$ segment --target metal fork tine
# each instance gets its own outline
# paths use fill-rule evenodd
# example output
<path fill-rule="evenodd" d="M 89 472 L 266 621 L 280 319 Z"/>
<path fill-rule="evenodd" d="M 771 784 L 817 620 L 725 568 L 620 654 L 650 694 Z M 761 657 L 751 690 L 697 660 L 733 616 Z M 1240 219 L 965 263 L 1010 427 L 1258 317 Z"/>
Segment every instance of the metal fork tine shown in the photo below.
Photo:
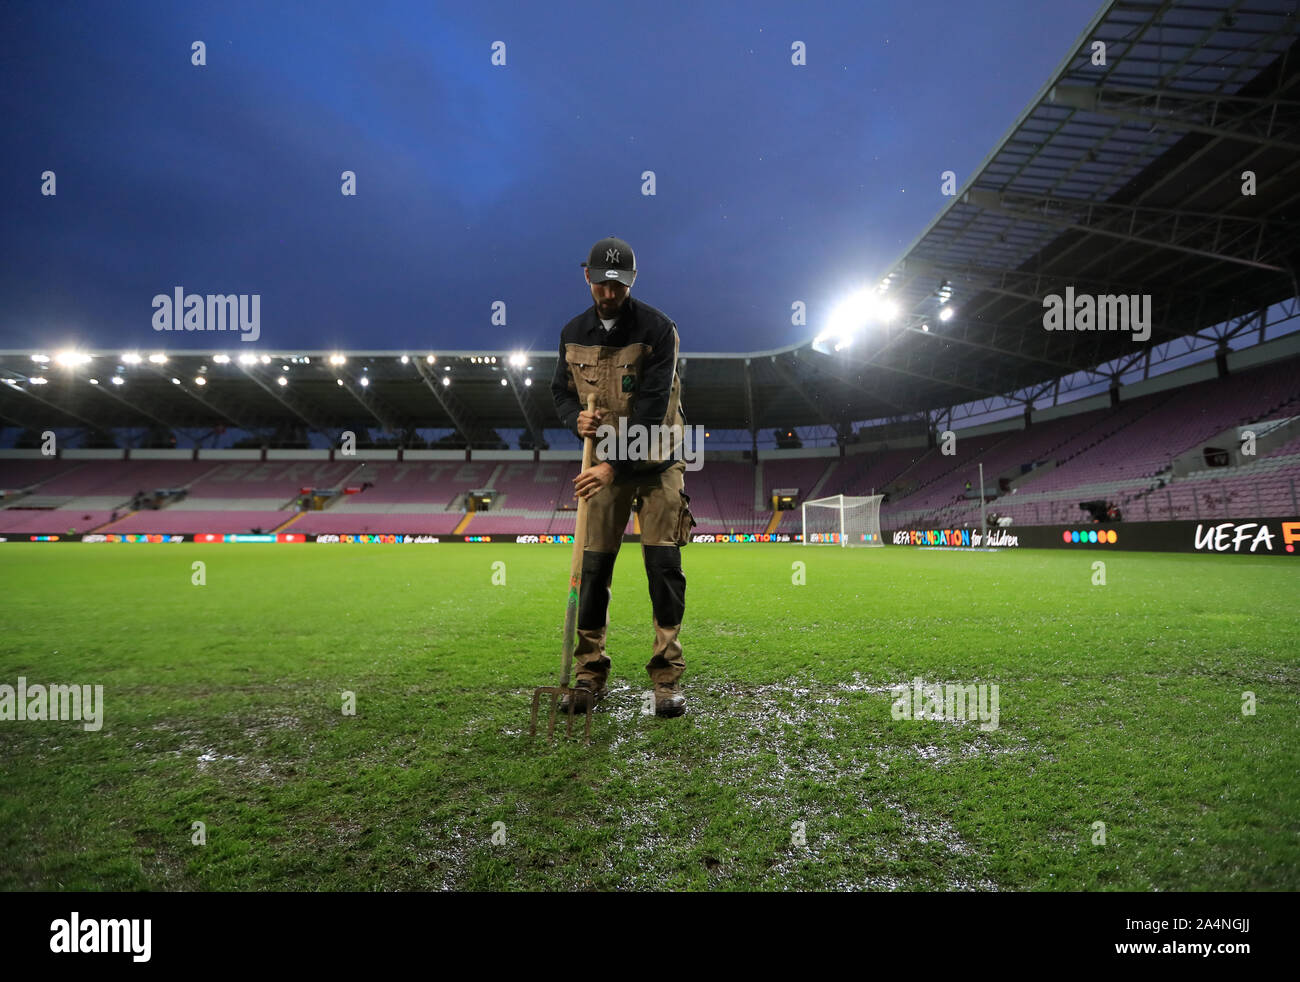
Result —
<path fill-rule="evenodd" d="M 533 693 L 529 733 L 530 737 L 535 737 L 537 732 L 537 722 L 541 696 L 546 693 L 550 696 L 548 717 L 547 740 L 551 742 L 554 738 L 556 719 L 561 711 L 567 716 L 565 727 L 565 739 L 574 738 L 574 717 L 577 715 L 575 701 L 572 697 L 574 690 L 569 687 L 557 687 L 549 686 L 536 688 Z M 584 715 L 585 719 L 583 729 L 584 741 L 590 745 L 591 733 L 591 719 L 595 708 L 593 704 Z M 558 705 L 560 697 L 566 695 L 571 696 L 567 710 L 560 710 Z"/>

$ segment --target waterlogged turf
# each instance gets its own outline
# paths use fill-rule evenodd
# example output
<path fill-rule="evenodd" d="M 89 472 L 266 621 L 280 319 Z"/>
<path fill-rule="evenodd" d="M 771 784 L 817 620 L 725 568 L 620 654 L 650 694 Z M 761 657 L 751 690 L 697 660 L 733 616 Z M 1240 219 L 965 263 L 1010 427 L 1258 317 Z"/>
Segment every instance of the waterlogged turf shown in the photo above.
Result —
<path fill-rule="evenodd" d="M 0 545 L 0 683 L 104 685 L 102 730 L 74 721 L 0 720 L 0 889 L 305 890 L 581 889 L 940 890 L 1293 890 L 1299 888 L 1300 559 L 1041 551 L 989 553 L 755 545 L 685 547 L 688 715 L 668 721 L 643 714 L 652 620 L 639 546 L 624 547 L 611 602 L 612 700 L 594 721 L 592 746 L 527 741 L 530 690 L 557 678 L 570 550 L 560 545 L 47 545 Z M 969 720 L 895 719 L 893 685 L 998 685 L 997 729 Z M 1093 585 L 1095 560 L 1105 560 L 1105 586 Z M 205 563 L 206 585 L 193 585 L 195 560 Z"/>

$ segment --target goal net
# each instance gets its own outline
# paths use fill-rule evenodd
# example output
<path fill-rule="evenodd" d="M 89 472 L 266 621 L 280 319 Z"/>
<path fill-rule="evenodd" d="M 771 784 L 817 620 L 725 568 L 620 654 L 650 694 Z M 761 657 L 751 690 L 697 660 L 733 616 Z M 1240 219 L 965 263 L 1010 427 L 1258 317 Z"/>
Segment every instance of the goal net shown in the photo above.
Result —
<path fill-rule="evenodd" d="M 880 529 L 879 512 L 883 495 L 861 496 L 846 496 L 841 494 L 803 502 L 802 508 L 803 544 L 829 544 L 843 546 L 883 546 Z"/>

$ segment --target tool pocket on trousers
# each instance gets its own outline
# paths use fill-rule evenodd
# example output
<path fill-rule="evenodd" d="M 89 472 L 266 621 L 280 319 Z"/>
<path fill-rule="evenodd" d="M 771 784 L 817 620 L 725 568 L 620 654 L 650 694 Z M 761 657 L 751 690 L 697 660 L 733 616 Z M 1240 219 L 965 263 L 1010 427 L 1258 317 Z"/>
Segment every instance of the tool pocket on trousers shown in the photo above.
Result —
<path fill-rule="evenodd" d="M 690 497 L 684 491 L 680 491 L 681 499 L 681 509 L 676 528 L 675 540 L 678 546 L 682 546 L 688 543 L 690 538 L 690 530 L 698 524 L 695 520 L 689 508 Z"/>

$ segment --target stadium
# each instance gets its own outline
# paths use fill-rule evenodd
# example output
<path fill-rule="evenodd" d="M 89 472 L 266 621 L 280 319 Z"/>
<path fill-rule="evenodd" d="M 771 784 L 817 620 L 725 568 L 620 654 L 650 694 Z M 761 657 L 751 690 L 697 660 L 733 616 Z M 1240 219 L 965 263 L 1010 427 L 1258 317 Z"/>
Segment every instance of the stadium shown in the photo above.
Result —
<path fill-rule="evenodd" d="M 559 420 L 552 387 L 564 350 L 460 346 L 301 346 L 151 333 L 136 345 L 19 346 L 0 349 L 0 573 L 7 615 L 0 650 L 0 749 L 5 759 L 0 884 L 5 891 L 522 890 L 1292 891 L 1300 887 L 1297 823 L 1300 479 L 1300 43 L 1289 3 L 1104 4 L 1018 116 L 888 266 L 825 313 L 793 311 L 788 345 L 763 350 L 699 351 L 684 325 L 677 367 L 684 420 L 704 430 L 699 465 L 684 474 L 693 526 L 680 554 L 687 581 L 685 716 L 663 720 L 644 708 L 651 623 L 640 571 L 641 515 L 633 508 L 609 604 L 610 697 L 591 716 L 591 741 L 528 735 L 529 697 L 557 676 L 583 442 Z M 77 713 L 57 685 L 101 689 Z"/>

